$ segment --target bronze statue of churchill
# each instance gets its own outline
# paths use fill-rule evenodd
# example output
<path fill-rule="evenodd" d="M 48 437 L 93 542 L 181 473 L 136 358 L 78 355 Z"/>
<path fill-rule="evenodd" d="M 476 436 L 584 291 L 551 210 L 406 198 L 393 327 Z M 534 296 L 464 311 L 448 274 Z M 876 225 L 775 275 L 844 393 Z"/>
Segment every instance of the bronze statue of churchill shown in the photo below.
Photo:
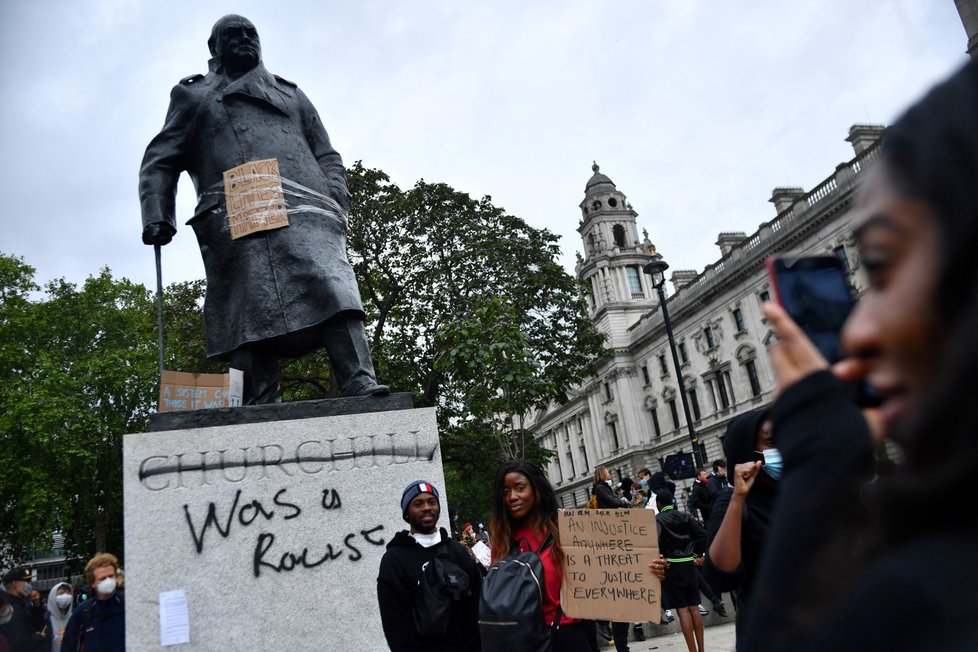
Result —
<path fill-rule="evenodd" d="M 224 360 L 245 372 L 245 401 L 258 404 L 280 400 L 279 359 L 298 356 L 325 345 L 340 392 L 347 396 L 387 394 L 388 388 L 377 383 L 363 326 L 364 313 L 354 273 L 346 254 L 347 215 L 351 204 L 345 169 L 314 107 L 296 84 L 268 72 L 262 64 L 260 42 L 254 25 L 244 17 L 229 14 L 215 23 L 208 44 L 212 56 L 207 74 L 185 78 L 173 88 L 164 127 L 148 146 L 141 166 L 139 187 L 144 244 L 167 245 L 176 231 L 175 198 L 179 174 L 186 170 L 194 183 L 198 201 L 194 216 L 188 222 L 196 234 L 206 270 L 207 286 L 204 310 L 208 357 Z M 231 239 L 222 173 L 246 162 L 277 158 L 289 222 L 288 226 Z"/>

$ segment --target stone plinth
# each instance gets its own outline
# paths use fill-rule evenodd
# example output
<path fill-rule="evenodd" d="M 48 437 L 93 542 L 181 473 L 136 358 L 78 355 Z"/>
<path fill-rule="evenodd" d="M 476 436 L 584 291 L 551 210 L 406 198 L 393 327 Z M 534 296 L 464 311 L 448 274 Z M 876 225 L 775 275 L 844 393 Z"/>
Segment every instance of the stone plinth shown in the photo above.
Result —
<path fill-rule="evenodd" d="M 402 489 L 412 480 L 425 479 L 445 490 L 434 409 L 426 408 L 200 427 L 130 435 L 124 437 L 124 494 L 127 645 L 130 650 L 160 650 L 159 593 L 183 589 L 189 605 L 190 644 L 165 649 L 222 650 L 386 650 L 376 597 L 377 572 L 386 544 L 398 530 L 406 528 L 398 506 Z M 442 523 L 447 523 L 447 500 L 442 494 Z"/>

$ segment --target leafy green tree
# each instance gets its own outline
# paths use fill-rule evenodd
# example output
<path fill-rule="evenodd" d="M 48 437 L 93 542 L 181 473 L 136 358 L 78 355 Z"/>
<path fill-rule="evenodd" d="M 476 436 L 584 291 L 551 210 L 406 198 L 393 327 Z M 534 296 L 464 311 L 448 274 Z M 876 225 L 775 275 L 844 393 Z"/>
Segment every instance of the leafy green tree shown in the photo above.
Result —
<path fill-rule="evenodd" d="M 33 279 L 35 270 L 18 258 L 0 255 L 0 396 L 5 397 L 15 374 L 30 364 L 30 350 L 27 341 L 32 329 L 28 314 L 31 293 L 39 290 Z M 28 539 L 23 543 L 18 537 L 18 519 L 17 508 L 19 492 L 10 489 L 23 482 L 23 473 L 18 441 L 3 425 L 7 414 L 0 403 L 0 458 L 4 463 L 4 473 L 0 475 L 0 499 L 2 506 L 0 513 L 0 540 L 5 545 L 0 545 L 0 563 L 6 568 L 23 558 L 25 550 L 32 542 Z"/>
<path fill-rule="evenodd" d="M 523 427 L 523 419 L 534 410 L 567 400 L 567 391 L 593 373 L 598 360 L 607 354 L 602 338 L 587 318 L 585 300 L 578 284 L 556 261 L 559 251 L 556 235 L 544 229 L 536 229 L 492 204 L 491 196 L 476 200 L 443 184 L 420 181 L 404 192 L 381 171 L 356 164 L 348 171 L 353 203 L 349 233 L 351 261 L 356 271 L 371 331 L 371 346 L 381 380 L 396 390 L 414 392 L 419 406 L 437 406 L 443 453 L 452 501 L 467 515 L 485 518 L 491 481 L 500 462 L 519 456 L 545 463 L 547 455 Z"/>
<path fill-rule="evenodd" d="M 0 371 L 4 380 L 0 386 L 0 458 L 6 471 L 0 478 L 1 498 L 16 526 L 4 532 L 4 542 L 16 551 L 50 549 L 51 532 L 62 531 L 67 551 L 83 556 L 98 550 L 122 551 L 122 434 L 145 430 L 147 416 L 155 402 L 157 370 L 154 313 L 151 295 L 143 286 L 114 278 L 106 268 L 79 287 L 62 279 L 47 284 L 43 299 L 30 296 L 38 289 L 33 280 L 34 270 L 17 258 L 0 255 L 0 343 Z"/>

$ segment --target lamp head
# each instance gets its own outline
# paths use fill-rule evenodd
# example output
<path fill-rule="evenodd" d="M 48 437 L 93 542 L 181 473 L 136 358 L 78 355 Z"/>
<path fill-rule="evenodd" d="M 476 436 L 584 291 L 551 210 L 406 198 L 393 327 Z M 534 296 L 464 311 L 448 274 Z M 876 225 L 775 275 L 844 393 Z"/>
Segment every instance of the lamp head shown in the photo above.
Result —
<path fill-rule="evenodd" d="M 648 263 L 644 266 L 644 272 L 652 277 L 653 287 L 660 288 L 665 284 L 665 271 L 670 267 L 659 254 L 655 254 Z"/>

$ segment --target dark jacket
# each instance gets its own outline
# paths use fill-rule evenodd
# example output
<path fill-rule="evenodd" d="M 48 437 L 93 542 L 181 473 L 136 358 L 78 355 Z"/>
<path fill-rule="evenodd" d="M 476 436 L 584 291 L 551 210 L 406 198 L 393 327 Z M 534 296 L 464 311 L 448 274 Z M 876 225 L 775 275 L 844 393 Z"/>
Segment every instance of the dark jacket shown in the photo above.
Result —
<path fill-rule="evenodd" d="M 741 526 L 741 564 L 739 569 L 732 573 L 726 573 L 715 568 L 707 554 L 703 567 L 707 581 L 719 591 L 737 591 L 738 604 L 749 604 L 752 588 L 758 572 L 773 513 L 778 483 L 762 471 L 757 477 L 745 501 Z M 756 438 L 761 425 L 768 415 L 767 410 L 755 410 L 738 416 L 730 421 L 724 434 L 724 453 L 728 461 L 728 472 L 732 473 L 736 464 L 755 461 Z M 716 497 L 710 517 L 706 524 L 708 536 L 707 549 L 711 545 L 720 527 L 733 494 L 729 487 L 720 492 Z M 738 608 L 737 627 L 743 626 L 743 610 Z"/>
<path fill-rule="evenodd" d="M 61 650 L 65 652 L 76 652 L 80 650 L 87 652 L 125 652 L 125 609 L 123 592 L 117 591 L 110 598 L 103 600 L 92 597 L 82 603 L 75 609 L 66 627 Z"/>
<path fill-rule="evenodd" d="M 698 510 L 701 518 L 705 524 L 708 520 L 717 496 L 710 490 L 709 485 L 694 481 L 691 492 L 689 503 L 689 508 Z"/>
<path fill-rule="evenodd" d="M 40 652 L 44 650 L 45 640 L 41 635 L 36 632 L 32 622 L 28 599 L 23 597 L 7 593 L 5 597 L 13 609 L 12 618 L 5 624 L 0 626 L 0 635 L 5 637 L 11 652 Z"/>
<path fill-rule="evenodd" d="M 363 312 L 357 283 L 346 254 L 346 214 L 350 205 L 345 169 L 311 103 L 295 84 L 271 74 L 261 64 L 234 81 L 218 70 L 184 79 L 173 88 L 164 127 L 148 146 L 141 167 L 139 189 L 143 225 L 163 221 L 176 229 L 175 198 L 179 174 L 188 171 L 199 197 L 195 213 L 188 223 L 196 232 L 206 270 L 207 290 L 204 309 L 208 356 L 226 359 L 229 353 L 244 344 L 276 338 L 277 349 L 288 355 L 299 355 L 322 344 L 312 328 L 343 311 Z M 277 158 L 290 225 L 230 240 L 222 173 L 249 161 Z M 336 212 L 323 197 L 333 199 L 344 211 Z"/>
<path fill-rule="evenodd" d="M 662 489 L 668 489 L 675 497 L 676 493 L 676 484 L 670 480 L 666 480 L 664 472 L 659 471 L 652 474 L 650 480 L 650 490 L 653 494 Z"/>
<path fill-rule="evenodd" d="M 860 409 L 848 398 L 846 388 L 827 371 L 810 375 L 787 388 L 772 408 L 775 441 L 784 458 L 785 472 L 780 484 L 780 498 L 748 617 L 742 649 L 771 650 L 965 650 L 978 650 L 978 629 L 973 618 L 978 609 L 978 565 L 974 533 L 965 529 L 917 537 L 891 549 L 878 552 L 845 577 L 836 577 L 821 553 L 835 536 L 840 504 L 858 504 L 860 486 L 869 478 L 872 467 L 872 441 Z M 818 589 L 829 572 L 829 583 L 847 582 L 847 588 L 837 593 L 828 613 L 814 614 L 811 606 L 826 607 Z M 907 518 L 927 518 L 927 513 L 907 513 Z M 871 605 L 874 615 L 867 618 L 867 605 Z"/>
<path fill-rule="evenodd" d="M 478 610 L 482 576 L 472 558 L 462 544 L 450 538 L 444 528 L 440 529 L 442 543 L 425 549 L 406 530 L 398 532 L 390 542 L 381 561 L 377 584 L 378 599 L 384 633 L 392 652 L 476 651 L 482 649 L 478 626 Z M 472 596 L 459 601 L 453 610 L 447 637 L 443 641 L 422 637 L 415 630 L 412 607 L 416 596 L 419 575 L 424 564 L 446 548 L 452 561 L 468 572 Z"/>
<path fill-rule="evenodd" d="M 711 472 L 708 477 L 708 482 L 707 487 L 712 494 L 717 494 L 730 487 L 726 476 L 722 476 L 716 473 Z"/>
<path fill-rule="evenodd" d="M 592 494 L 596 496 L 599 509 L 621 509 L 627 506 L 622 501 L 619 497 L 616 496 L 610 487 L 606 482 L 599 482 L 592 486 Z"/>
<path fill-rule="evenodd" d="M 659 550 L 668 560 L 679 559 L 695 556 L 702 555 L 705 550 L 706 532 L 704 528 L 696 519 L 685 512 L 678 511 L 673 506 L 665 506 L 656 516 Z"/>

